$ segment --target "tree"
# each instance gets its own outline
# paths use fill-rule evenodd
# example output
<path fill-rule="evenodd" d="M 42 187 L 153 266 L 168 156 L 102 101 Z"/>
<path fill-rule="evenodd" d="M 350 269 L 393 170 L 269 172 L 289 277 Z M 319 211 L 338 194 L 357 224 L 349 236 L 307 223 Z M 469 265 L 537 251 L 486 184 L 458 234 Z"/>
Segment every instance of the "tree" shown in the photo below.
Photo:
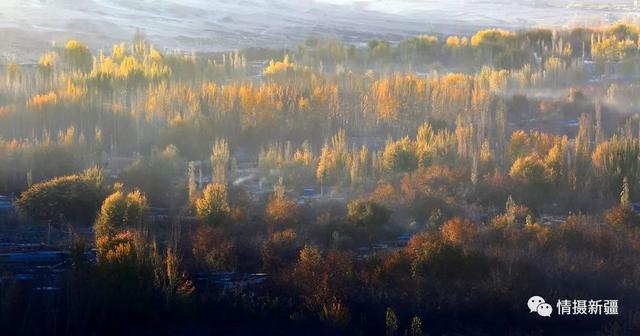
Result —
<path fill-rule="evenodd" d="M 517 159 L 512 166 L 509 175 L 516 180 L 530 186 L 543 186 L 547 180 L 547 174 L 544 162 L 538 156 L 525 156 Z"/>
<path fill-rule="evenodd" d="M 567 172 L 566 169 L 567 163 L 565 160 L 567 152 L 567 140 L 565 136 L 560 142 L 556 144 L 550 149 L 545 158 L 544 162 L 546 169 L 549 182 L 553 183 L 554 186 L 558 187 L 562 185 L 561 182 L 566 180 L 566 176 Z"/>
<path fill-rule="evenodd" d="M 192 251 L 193 255 L 200 265 L 204 265 L 214 271 L 233 271 L 237 269 L 237 254 L 235 241 L 226 234 L 222 228 L 215 228 L 208 226 L 200 226 L 197 230 L 193 238 L 192 247 Z"/>
<path fill-rule="evenodd" d="M 317 309 L 322 306 L 320 288 L 322 285 L 322 281 L 320 277 L 324 270 L 324 262 L 323 257 L 319 249 L 314 246 L 307 245 L 299 251 L 298 260 L 293 271 L 296 286 L 298 287 L 307 306 L 312 309 Z"/>
<path fill-rule="evenodd" d="M 384 164 L 388 171 L 395 172 L 407 172 L 415 170 L 418 165 L 418 159 L 416 155 L 414 145 L 407 136 L 401 140 L 388 142 L 383 153 L 383 158 Z"/>
<path fill-rule="evenodd" d="M 510 194 L 507 200 L 505 208 L 505 213 L 494 218 L 493 218 L 491 222 L 493 226 L 504 228 L 509 227 L 517 226 L 521 227 L 525 225 L 527 221 L 527 218 L 530 214 L 529 208 L 526 207 L 517 203 Z"/>
<path fill-rule="evenodd" d="M 139 229 L 143 228 L 146 222 L 146 218 L 148 207 L 146 196 L 139 191 L 136 190 L 125 195 L 122 190 L 117 190 L 104 200 L 94 226 L 96 237 L 113 237 L 125 230 L 134 228 Z"/>
<path fill-rule="evenodd" d="M 640 143 L 637 139 L 623 138 L 616 135 L 608 141 L 603 142 L 597 146 L 592 156 L 592 162 L 596 175 L 600 180 L 605 191 L 609 191 L 611 196 L 617 194 L 621 185 L 624 185 L 624 179 L 627 178 L 628 194 L 631 197 L 636 191 L 633 185 L 628 183 L 630 181 L 636 181 L 640 175 L 640 160 L 637 159 L 640 157 Z"/>
<path fill-rule="evenodd" d="M 589 116 L 582 114 L 579 120 L 579 128 L 575 140 L 575 153 L 573 161 L 572 182 L 572 187 L 577 190 L 583 190 L 589 181 L 589 176 L 591 171 L 589 163 L 592 149 L 591 144 L 592 124 L 590 114 Z"/>
<path fill-rule="evenodd" d="M 284 186 L 281 181 L 276 187 L 273 195 L 266 208 L 266 219 L 272 229 L 280 230 L 293 227 L 298 223 L 300 212 L 299 208 L 296 202 L 286 196 Z"/>
<path fill-rule="evenodd" d="M 221 183 L 225 183 L 227 178 L 226 171 L 230 161 L 230 153 L 228 144 L 225 139 L 218 139 L 212 147 L 210 159 L 212 168 L 212 177 L 214 182 Z"/>
<path fill-rule="evenodd" d="M 622 189 L 620 193 L 620 205 L 605 212 L 605 219 L 608 224 L 616 228 L 622 228 L 640 225 L 640 215 L 635 210 L 631 203 L 629 191 L 629 184 L 626 176 L 623 180 Z"/>
<path fill-rule="evenodd" d="M 38 72 L 43 82 L 45 87 L 48 88 L 53 84 L 53 78 L 55 71 L 55 65 L 57 57 L 56 53 L 51 52 L 41 56 L 37 66 Z"/>
<path fill-rule="evenodd" d="M 350 202 L 347 206 L 347 218 L 353 229 L 355 235 L 366 235 L 369 243 L 370 243 L 385 230 L 385 225 L 388 221 L 390 216 L 389 210 L 375 202 L 364 200 L 356 200 Z"/>
<path fill-rule="evenodd" d="M 277 270 L 289 265 L 292 260 L 294 262 L 300 247 L 297 243 L 298 239 L 297 235 L 294 230 L 290 229 L 285 230 L 272 233 L 269 237 L 269 239 L 264 242 L 261 248 L 261 256 L 263 267 L 267 270 Z"/>
<path fill-rule="evenodd" d="M 197 215 L 204 224 L 212 226 L 219 226 L 228 222 L 231 214 L 231 208 L 228 202 L 228 194 L 226 185 L 218 183 L 208 184 L 203 191 L 203 196 L 195 200 L 195 206 Z"/>
<path fill-rule="evenodd" d="M 432 62 L 439 49 L 438 40 L 437 36 L 423 35 L 419 35 L 419 36 L 401 41 L 398 47 L 403 58 L 410 62 Z"/>
<path fill-rule="evenodd" d="M 520 184 L 520 189 L 517 191 L 521 192 L 523 198 L 530 202 L 526 204 L 540 205 L 544 201 L 544 197 L 547 193 L 549 189 L 549 174 L 543 160 L 535 154 L 518 158 L 513 164 L 509 173 L 510 177 Z"/>
<path fill-rule="evenodd" d="M 625 207 L 629 207 L 631 204 L 630 199 L 630 195 L 628 178 L 624 177 L 623 181 L 622 190 L 620 194 L 620 205 Z"/>
<path fill-rule="evenodd" d="M 347 307 L 342 303 L 336 300 L 337 301 L 330 304 L 324 305 L 320 314 L 320 318 L 324 321 L 326 321 L 339 328 L 347 328 L 351 320 L 351 315 Z"/>
<path fill-rule="evenodd" d="M 6 69 L 9 85 L 13 87 L 16 83 L 18 83 L 22 81 L 22 70 L 20 65 L 14 62 L 12 62 L 7 65 Z"/>
<path fill-rule="evenodd" d="M 423 336 L 422 322 L 419 316 L 414 316 L 412 319 L 410 332 L 409 336 Z"/>
<path fill-rule="evenodd" d="M 86 225 L 92 221 L 103 197 L 103 179 L 102 172 L 96 168 L 91 168 L 80 174 L 60 177 L 44 182 L 32 185 L 29 189 L 22 193 L 16 202 L 17 210 L 25 216 L 34 220 L 57 224 L 68 222 L 74 222 Z"/>
<path fill-rule="evenodd" d="M 440 230 L 442 235 L 444 239 L 454 245 L 463 246 L 473 241 L 477 232 L 475 225 L 469 220 L 464 220 L 460 218 L 455 218 L 450 220 L 443 224 Z"/>
<path fill-rule="evenodd" d="M 81 42 L 77 40 L 69 40 L 66 44 L 64 50 L 64 59 L 69 65 L 73 70 L 78 70 L 84 72 L 88 72 L 91 68 L 93 61 L 92 57 L 91 52 L 88 47 Z"/>
<path fill-rule="evenodd" d="M 160 255 L 157 259 L 165 259 L 160 262 L 155 264 L 156 268 L 155 276 L 156 284 L 164 294 L 167 304 L 175 304 L 174 300 L 186 300 L 192 295 L 195 290 L 193 283 L 182 270 L 182 260 L 172 248 L 168 246 L 164 258 Z M 158 254 L 155 250 L 153 254 Z"/>
<path fill-rule="evenodd" d="M 621 205 L 608 210 L 605 214 L 605 219 L 607 223 L 611 226 L 615 228 L 622 229 L 634 226 L 640 225 L 640 215 L 630 206 Z"/>
<path fill-rule="evenodd" d="M 331 156 L 331 152 L 328 146 L 326 144 L 322 149 L 319 159 L 318 166 L 316 172 L 316 176 L 320 183 L 321 189 L 321 195 L 324 195 L 324 183 L 329 171 L 332 167 Z"/>
<path fill-rule="evenodd" d="M 516 66 L 513 62 L 518 49 L 510 48 L 511 41 L 514 41 L 515 34 L 504 30 L 496 29 L 487 29 L 489 30 L 478 31 L 471 39 L 471 43 L 472 47 L 479 49 L 490 64 L 496 64 L 497 66 L 512 67 Z M 508 60 L 511 62 L 503 62 L 503 60 Z"/>
<path fill-rule="evenodd" d="M 385 314 L 386 334 L 388 336 L 394 336 L 396 335 L 399 328 L 398 321 L 398 319 L 393 309 L 389 307 L 388 307 Z"/>
<path fill-rule="evenodd" d="M 367 43 L 371 51 L 371 57 L 375 60 L 385 60 L 390 57 L 391 53 L 391 49 L 390 45 L 388 41 L 380 40 L 371 40 Z"/>
<path fill-rule="evenodd" d="M 518 131 L 513 132 L 509 143 L 508 150 L 512 159 L 515 160 L 525 155 L 529 152 L 530 148 L 530 141 L 529 136 L 525 132 L 521 130 L 516 130 Z"/>
<path fill-rule="evenodd" d="M 183 186 L 179 184 L 179 180 L 182 176 L 183 172 L 182 163 L 183 161 L 177 148 L 172 145 L 168 145 L 163 151 L 153 150 L 150 157 L 137 157 L 133 163 L 125 169 L 122 175 L 122 179 L 126 185 L 134 186 L 145 192 L 151 203 L 157 206 L 174 207 L 181 199 L 177 197 L 178 193 Z"/>
<path fill-rule="evenodd" d="M 306 307 L 316 312 L 320 312 L 324 309 L 330 308 L 335 303 L 339 303 L 345 301 L 349 295 L 353 295 L 357 288 L 357 282 L 356 271 L 353 262 L 353 256 L 350 252 L 336 251 L 330 251 L 324 256 L 317 247 L 308 245 L 299 251 L 298 260 L 293 270 L 293 282 L 304 302 Z"/>

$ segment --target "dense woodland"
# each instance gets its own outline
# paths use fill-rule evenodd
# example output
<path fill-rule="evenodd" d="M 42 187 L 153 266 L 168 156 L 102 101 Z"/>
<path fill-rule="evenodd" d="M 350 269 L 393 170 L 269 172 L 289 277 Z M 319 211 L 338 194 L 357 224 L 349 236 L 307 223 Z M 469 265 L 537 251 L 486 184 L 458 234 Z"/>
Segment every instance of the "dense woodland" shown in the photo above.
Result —
<path fill-rule="evenodd" d="M 640 27 L 629 24 L 567 30 L 481 31 L 472 36 L 420 36 L 396 42 L 374 40 L 360 46 L 314 37 L 289 50 L 252 49 L 226 54 L 188 54 L 158 49 L 139 32 L 130 43 L 115 44 L 111 50 L 91 50 L 75 39 L 53 47 L 32 65 L 8 58 L 0 72 L 0 194 L 15 198 L 16 213 L 1 221 L 7 227 L 38 226 L 69 233 L 68 238 L 43 243 L 72 250 L 72 265 L 65 271 L 62 291 L 52 296 L 38 295 L 8 276 L 0 284 L 0 329 L 22 334 L 110 334 L 120 331 L 147 333 L 426 335 L 450 334 L 525 335 L 571 331 L 580 334 L 628 335 L 640 332 L 640 216 L 633 208 L 640 197 Z M 619 298 L 620 316 L 540 320 L 527 311 L 525 301 L 533 295 L 563 298 Z M 268 274 L 263 283 L 226 290 L 202 281 L 203 274 Z M 93 228 L 91 240 L 76 233 L 80 228 Z M 399 236 L 411 237 L 405 244 L 393 245 Z"/>

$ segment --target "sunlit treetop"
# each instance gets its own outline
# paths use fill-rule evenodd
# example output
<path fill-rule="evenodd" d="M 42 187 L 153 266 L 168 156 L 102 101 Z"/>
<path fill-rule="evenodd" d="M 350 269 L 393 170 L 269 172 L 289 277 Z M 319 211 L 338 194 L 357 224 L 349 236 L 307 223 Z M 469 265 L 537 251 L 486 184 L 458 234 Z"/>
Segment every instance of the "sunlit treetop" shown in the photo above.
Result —
<path fill-rule="evenodd" d="M 90 49 L 86 45 L 81 42 L 77 40 L 70 40 L 65 44 L 64 53 L 64 59 L 69 65 L 72 69 L 81 71 L 86 72 L 90 70 L 92 65 L 93 61 Z"/>
<path fill-rule="evenodd" d="M 471 42 L 472 46 L 476 47 L 480 47 L 485 45 L 490 46 L 504 43 L 510 38 L 515 36 L 515 33 L 500 29 L 489 29 L 480 31 L 471 38 Z"/>
<path fill-rule="evenodd" d="M 54 52 L 50 52 L 41 56 L 38 63 L 38 68 L 41 72 L 45 72 L 50 73 L 54 70 L 55 63 L 57 59 L 57 54 Z"/>

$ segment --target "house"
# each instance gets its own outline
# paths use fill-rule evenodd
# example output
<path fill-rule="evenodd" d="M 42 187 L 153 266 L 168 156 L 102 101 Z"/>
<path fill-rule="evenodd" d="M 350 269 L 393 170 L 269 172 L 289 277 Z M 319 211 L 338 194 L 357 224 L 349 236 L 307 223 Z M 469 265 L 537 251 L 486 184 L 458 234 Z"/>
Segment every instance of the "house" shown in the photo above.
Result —
<path fill-rule="evenodd" d="M 309 188 L 304 188 L 299 198 L 298 199 L 298 204 L 303 205 L 307 203 L 309 201 L 314 198 L 317 198 L 319 195 L 316 190 L 316 189 L 312 187 L 307 187 Z"/>
<path fill-rule="evenodd" d="M 301 196 L 304 198 L 309 198 L 313 197 L 318 194 L 317 193 L 315 188 L 309 187 L 311 188 L 304 188 Z"/>

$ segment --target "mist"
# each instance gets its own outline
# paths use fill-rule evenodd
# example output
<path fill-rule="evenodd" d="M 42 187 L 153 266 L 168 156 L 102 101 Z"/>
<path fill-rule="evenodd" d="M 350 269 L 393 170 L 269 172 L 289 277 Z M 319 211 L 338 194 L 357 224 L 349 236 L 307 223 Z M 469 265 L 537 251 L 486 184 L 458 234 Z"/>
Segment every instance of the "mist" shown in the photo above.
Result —
<path fill-rule="evenodd" d="M 153 42 L 167 48 L 193 52 L 225 51 L 251 47 L 292 47 L 311 34 L 354 42 L 364 42 L 373 38 L 396 40 L 421 33 L 470 34 L 482 28 L 497 27 L 515 30 L 533 26 L 565 26 L 583 23 L 600 23 L 634 16 L 638 13 L 627 10 L 633 7 L 632 1 L 620 1 L 596 6 L 597 2 L 546 1 L 497 1 L 443 0 L 425 1 L 391 0 L 374 1 L 328 0 L 248 0 L 237 2 L 214 0 L 140 0 L 5 0 L 0 3 L 0 43 L 7 46 L 3 53 L 35 56 L 54 40 L 59 42 L 72 37 L 84 40 L 94 48 L 108 48 L 113 43 L 129 39 L 137 29 L 143 29 Z"/>

